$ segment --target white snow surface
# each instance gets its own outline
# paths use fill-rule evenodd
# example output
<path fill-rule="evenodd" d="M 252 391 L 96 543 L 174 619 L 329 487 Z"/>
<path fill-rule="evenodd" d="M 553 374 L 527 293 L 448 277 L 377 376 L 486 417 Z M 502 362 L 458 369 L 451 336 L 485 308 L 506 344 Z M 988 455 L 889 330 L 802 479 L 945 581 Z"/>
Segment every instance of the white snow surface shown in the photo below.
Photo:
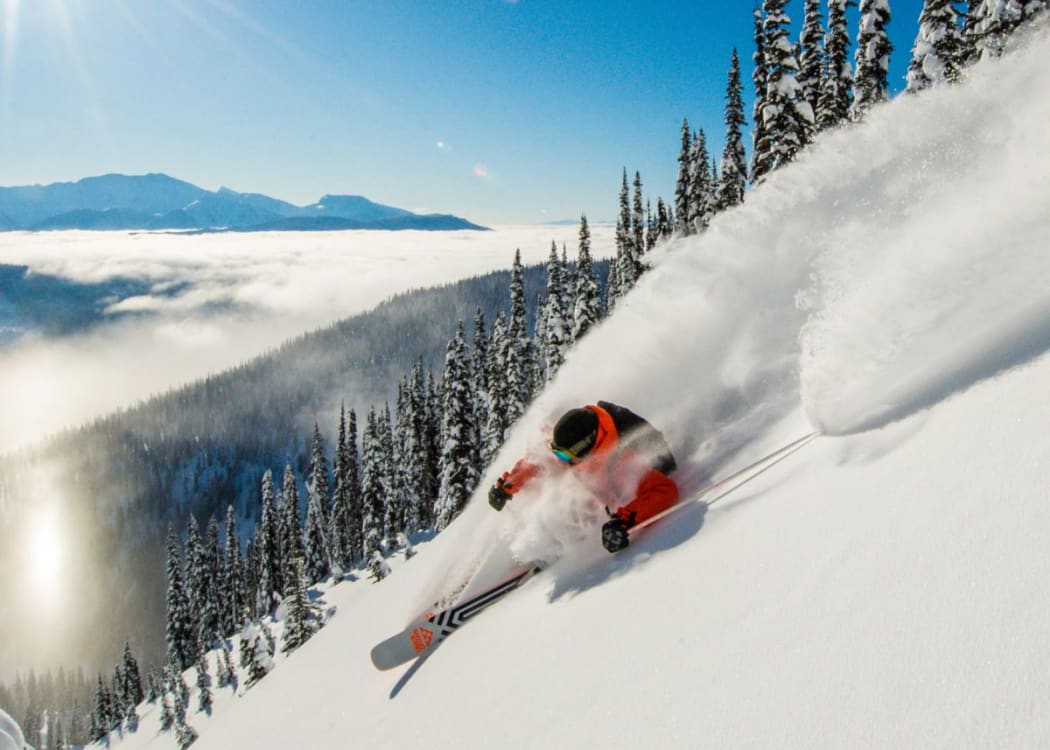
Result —
<path fill-rule="evenodd" d="M 823 138 L 702 235 L 670 244 L 626 303 L 573 352 L 558 377 L 522 421 L 485 482 L 531 445 L 542 445 L 544 430 L 564 407 L 605 398 L 631 406 L 664 430 L 681 459 L 680 480 L 687 493 L 818 426 L 826 435 L 716 504 L 691 503 L 611 557 L 598 544 L 599 511 L 563 480 L 514 499 L 500 515 L 487 508 L 482 491 L 455 523 L 381 584 L 342 583 L 325 592 L 339 612 L 322 631 L 240 698 L 218 690 L 213 717 L 190 711 L 199 750 L 240 747 L 424 747 L 1029 748 L 1050 746 L 1050 579 L 1049 441 L 1050 325 L 1050 89 L 1042 84 L 1050 43 L 1045 33 L 1021 51 L 975 70 L 969 81 L 876 107 L 863 125 Z M 510 564 L 510 551 L 554 561 L 546 571 L 456 634 L 416 667 L 376 672 L 368 651 L 480 563 L 475 589 Z M 119 747 L 172 747 L 173 736 L 156 734 L 156 709 L 143 706 L 141 728 Z"/>

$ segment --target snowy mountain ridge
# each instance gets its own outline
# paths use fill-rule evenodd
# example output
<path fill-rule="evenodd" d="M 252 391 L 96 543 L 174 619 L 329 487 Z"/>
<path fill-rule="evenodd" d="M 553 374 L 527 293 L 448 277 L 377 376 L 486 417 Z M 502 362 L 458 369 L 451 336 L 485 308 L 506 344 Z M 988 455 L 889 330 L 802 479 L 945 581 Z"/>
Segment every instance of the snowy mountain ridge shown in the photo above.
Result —
<path fill-rule="evenodd" d="M 968 81 L 874 109 L 863 124 L 825 137 L 698 237 L 674 240 L 614 315 L 584 339 L 518 427 L 482 486 L 523 452 L 543 449 L 543 434 L 563 408 L 604 398 L 629 405 L 665 431 L 683 466 L 678 478 L 686 494 L 818 426 L 826 435 L 709 510 L 700 502 L 653 528 L 616 557 L 603 552 L 596 532 L 601 513 L 567 478 L 514 501 L 498 515 L 477 497 L 455 523 L 380 586 L 361 582 L 334 585 L 324 596 L 338 612 L 324 629 L 242 696 L 219 695 L 212 716 L 188 711 L 202 748 L 366 745 L 379 748 L 465 747 L 1035 747 L 1050 744 L 1050 654 L 1044 645 L 1050 616 L 1047 562 L 1050 398 L 1050 255 L 1050 133 L 1050 96 L 1043 65 L 1050 48 L 1044 25 L 1025 49 L 974 69 Z M 503 556 L 556 561 L 541 576 L 475 620 L 415 668 L 378 674 L 368 662 L 369 647 L 404 624 L 477 562 Z M 127 749 L 174 746 L 172 733 L 157 734 L 155 709 L 147 705 L 138 731 L 113 744 Z"/>

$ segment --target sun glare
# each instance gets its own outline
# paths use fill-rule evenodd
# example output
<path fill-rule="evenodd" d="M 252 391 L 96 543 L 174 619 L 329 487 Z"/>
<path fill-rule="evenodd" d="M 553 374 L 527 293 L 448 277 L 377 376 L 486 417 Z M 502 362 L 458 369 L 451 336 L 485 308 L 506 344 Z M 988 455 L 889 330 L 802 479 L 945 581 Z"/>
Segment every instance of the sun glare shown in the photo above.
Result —
<path fill-rule="evenodd" d="M 56 587 L 61 567 L 63 546 L 57 512 L 53 509 L 47 509 L 37 513 L 33 522 L 29 544 L 28 573 L 35 585 L 44 593 L 52 592 Z"/>

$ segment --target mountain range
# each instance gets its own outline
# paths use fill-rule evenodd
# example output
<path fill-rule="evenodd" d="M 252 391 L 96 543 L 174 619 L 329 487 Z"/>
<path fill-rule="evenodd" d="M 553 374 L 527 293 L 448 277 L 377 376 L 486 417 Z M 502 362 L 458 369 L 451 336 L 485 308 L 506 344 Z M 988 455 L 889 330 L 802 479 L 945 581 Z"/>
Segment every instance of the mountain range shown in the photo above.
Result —
<path fill-rule="evenodd" d="M 486 228 L 456 216 L 445 214 L 419 214 L 400 208 L 375 203 L 359 195 L 326 195 L 311 205 L 299 206 L 261 194 L 236 192 L 227 188 L 210 191 L 164 174 L 152 173 L 138 176 L 110 174 L 46 185 L 0 187 L 0 231 L 27 230 L 31 231 L 68 229 L 113 230 L 298 231 L 354 229 L 482 230 Z"/>

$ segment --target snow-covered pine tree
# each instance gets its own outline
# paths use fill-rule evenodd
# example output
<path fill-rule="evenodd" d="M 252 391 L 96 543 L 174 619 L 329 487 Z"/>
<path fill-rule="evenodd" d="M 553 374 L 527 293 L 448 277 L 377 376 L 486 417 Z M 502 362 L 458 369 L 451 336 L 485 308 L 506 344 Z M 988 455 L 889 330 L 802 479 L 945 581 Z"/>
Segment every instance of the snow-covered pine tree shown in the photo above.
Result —
<path fill-rule="evenodd" d="M 99 673 L 94 698 L 94 706 L 92 714 L 92 739 L 97 742 L 102 740 L 109 734 L 111 721 L 111 714 L 110 697 L 101 673 Z"/>
<path fill-rule="evenodd" d="M 691 233 L 699 233 L 707 228 L 713 213 L 713 187 L 711 183 L 709 168 L 710 156 L 706 143 L 706 135 L 701 128 L 694 135 L 692 139 L 692 145 L 690 173 L 690 193 L 688 221 Z"/>
<path fill-rule="evenodd" d="M 852 102 L 853 77 L 848 54 L 850 40 L 848 35 L 846 10 L 853 5 L 852 0 L 828 0 L 828 23 L 824 46 L 825 50 L 825 67 L 822 79 L 817 108 L 817 130 L 822 131 L 839 125 L 847 120 Z"/>
<path fill-rule="evenodd" d="M 130 643 L 126 641 L 123 650 L 121 673 L 123 680 L 123 694 L 126 704 L 132 709 L 144 700 L 144 690 L 140 671 L 137 662 L 130 649 Z"/>
<path fill-rule="evenodd" d="M 224 599 L 220 614 L 220 640 L 236 630 L 242 620 L 246 601 L 244 583 L 242 575 L 240 545 L 237 533 L 234 509 L 232 505 L 228 505 L 225 520 L 225 537 L 222 574 Z"/>
<path fill-rule="evenodd" d="M 288 577 L 292 558 L 296 556 L 303 557 L 303 536 L 300 518 L 300 503 L 297 480 L 292 467 L 291 463 L 287 463 L 283 475 L 280 516 L 281 559 L 282 563 L 281 578 L 282 587 L 278 592 L 278 599 L 282 597 L 287 589 L 290 581 Z"/>
<path fill-rule="evenodd" d="M 191 647 L 192 657 L 188 668 L 194 662 L 200 635 L 202 616 L 208 595 L 207 567 L 198 523 L 192 513 L 188 516 L 184 556 L 184 563 L 186 586 L 188 617 L 191 624 L 193 642 Z"/>
<path fill-rule="evenodd" d="M 394 443 L 392 418 L 388 402 L 379 418 L 379 435 L 382 448 L 381 454 L 383 461 L 383 483 L 385 490 L 383 505 L 383 538 L 384 546 L 392 546 L 397 536 L 404 528 L 404 504 L 400 489 L 398 472 L 395 464 L 398 452 Z"/>
<path fill-rule="evenodd" d="M 416 551 L 409 536 L 403 533 L 399 535 L 397 542 L 402 549 L 402 553 L 406 561 L 415 556 Z"/>
<path fill-rule="evenodd" d="M 483 441 L 483 434 L 484 426 L 488 420 L 488 336 L 484 314 L 481 308 L 477 307 L 475 312 L 471 353 L 471 370 L 470 374 L 473 397 L 474 423 L 476 431 L 475 444 L 480 447 Z"/>
<path fill-rule="evenodd" d="M 235 693 L 237 688 L 237 674 L 233 664 L 231 651 L 224 639 L 221 643 L 217 673 L 217 681 L 218 687 L 232 687 Z"/>
<path fill-rule="evenodd" d="M 688 234 L 692 231 L 685 218 L 690 214 L 689 203 L 690 199 L 691 173 L 691 158 L 692 150 L 691 133 L 687 119 L 683 118 L 681 133 L 681 143 L 678 158 L 679 168 L 675 191 L 675 213 L 679 220 L 678 231 L 684 234 Z"/>
<path fill-rule="evenodd" d="M 464 508 L 478 482 L 478 450 L 473 441 L 474 430 L 469 378 L 469 369 L 466 357 L 462 320 L 457 325 L 455 336 L 448 343 L 443 381 L 443 419 L 442 430 L 443 440 L 441 486 L 435 514 L 436 528 L 440 531 L 447 527 Z"/>
<path fill-rule="evenodd" d="M 184 750 L 190 746 L 197 738 L 197 732 L 186 722 L 186 711 L 187 701 L 185 697 L 177 694 L 173 700 L 174 716 L 174 725 L 176 740 L 180 750 Z M 185 689 L 181 674 L 174 676 L 179 686 Z"/>
<path fill-rule="evenodd" d="M 360 462 L 358 444 L 358 433 L 356 411 L 352 409 L 348 412 L 347 423 L 347 435 L 346 444 L 347 456 L 345 464 L 345 482 L 347 487 L 348 499 L 347 503 L 349 510 L 347 539 L 349 544 L 348 551 L 348 557 L 351 564 L 359 558 L 363 559 L 363 511 L 361 497 L 361 487 Z"/>
<path fill-rule="evenodd" d="M 301 560 L 294 560 L 293 565 L 293 575 L 297 581 L 290 589 L 287 607 L 287 618 L 282 641 L 281 652 L 286 654 L 292 652 L 304 643 L 316 632 L 320 625 L 317 611 L 309 599 L 307 581 L 303 569 L 303 564 Z"/>
<path fill-rule="evenodd" d="M 747 163 L 743 137 L 743 129 L 746 125 L 742 95 L 742 87 L 739 58 L 735 47 L 732 53 L 731 64 L 728 75 L 724 116 L 726 128 L 725 143 L 722 158 L 721 174 L 717 189 L 717 205 L 719 211 L 743 203 L 747 182 Z M 661 207 L 658 203 L 658 214 Z"/>
<path fill-rule="evenodd" d="M 810 141 L 815 128 L 814 114 L 797 80 L 798 64 L 788 37 L 790 20 L 785 11 L 787 0 L 764 0 L 764 23 L 766 70 L 766 90 L 761 114 L 766 142 L 762 144 L 756 143 L 756 169 L 763 177 L 794 159 L 802 148 Z"/>
<path fill-rule="evenodd" d="M 408 468 L 408 461 L 411 426 L 410 405 L 410 388 L 405 378 L 398 385 L 395 413 L 395 421 L 393 425 L 392 465 L 397 505 L 401 526 L 396 532 L 395 538 L 408 527 L 410 515 L 409 510 L 411 492 L 409 488 L 411 481 Z"/>
<path fill-rule="evenodd" d="M 187 610 L 189 605 L 187 597 L 181 559 L 178 548 L 178 541 L 173 528 L 169 528 L 167 540 L 167 573 L 168 585 L 166 603 L 166 638 L 168 655 L 179 667 L 192 665 L 196 647 L 196 634 Z"/>
<path fill-rule="evenodd" d="M 564 242 L 562 246 L 560 266 L 562 283 L 561 287 L 562 307 L 565 316 L 566 346 L 571 346 L 573 342 L 572 333 L 572 321 L 576 290 L 576 276 L 574 267 L 567 258 L 567 249 Z"/>
<path fill-rule="evenodd" d="M 524 412 L 531 400 L 535 389 L 532 376 L 534 352 L 528 332 L 524 285 L 524 273 L 521 261 L 520 249 L 516 249 L 511 272 L 510 290 L 511 312 L 508 324 L 508 356 L 506 362 L 506 376 L 508 381 L 507 424 L 512 425 Z M 444 470 L 438 469 L 436 475 L 440 477 Z"/>
<path fill-rule="evenodd" d="M 601 310 L 600 287 L 597 275 L 594 270 L 590 249 L 591 245 L 591 235 L 585 213 L 581 217 L 576 265 L 576 274 L 575 297 L 573 307 L 573 322 L 572 339 L 577 342 L 600 320 Z"/>
<path fill-rule="evenodd" d="M 667 238 L 672 235 L 674 228 L 674 223 L 666 205 L 662 199 L 658 197 L 656 216 L 657 214 L 658 236 L 661 238 Z"/>
<path fill-rule="evenodd" d="M 241 634 L 239 642 L 240 655 L 239 665 L 247 676 L 246 687 L 251 687 L 269 672 L 273 665 L 272 657 L 262 632 L 262 623 L 260 619 L 246 625 Z"/>
<path fill-rule="evenodd" d="M 428 455 L 427 478 L 430 503 L 428 510 L 428 526 L 432 527 L 434 523 L 434 518 L 433 514 L 440 486 L 440 460 L 442 449 L 442 437 L 441 432 L 442 418 L 442 402 L 443 396 L 432 371 L 428 369 L 426 387 L 427 391 L 426 410 L 428 449 Z M 530 342 L 526 338 L 526 362 L 531 362 L 533 354 Z"/>
<path fill-rule="evenodd" d="M 509 425 L 508 416 L 508 402 L 510 397 L 506 374 L 510 343 L 506 327 L 504 313 L 500 310 L 493 325 L 488 346 L 488 369 L 489 373 L 488 406 L 487 420 L 482 429 L 481 460 L 484 466 L 489 465 L 502 445 Z"/>
<path fill-rule="evenodd" d="M 646 228 L 645 237 L 644 252 L 649 253 L 655 246 L 659 238 L 657 222 L 651 206 L 651 200 L 646 198 L 646 215 L 645 224 Z"/>
<path fill-rule="evenodd" d="M 350 569 L 351 563 L 349 552 L 349 516 L 348 489 L 346 479 L 347 445 L 345 404 L 341 403 L 337 441 L 333 466 L 333 488 L 328 517 L 328 527 L 326 535 L 328 542 L 328 550 L 332 567 L 344 572 Z"/>
<path fill-rule="evenodd" d="M 1048 8 L 1048 0 L 982 0 L 973 14 L 973 56 L 982 58 L 997 57 L 1003 54 L 1008 39 L 1021 24 Z"/>
<path fill-rule="evenodd" d="M 907 92 L 916 93 L 932 85 L 955 82 L 961 73 L 965 56 L 959 22 L 960 11 L 955 7 L 955 0 L 925 0 L 919 20 L 919 28 L 913 47 L 907 77 Z"/>
<path fill-rule="evenodd" d="M 552 242 L 550 253 L 547 264 L 547 279 L 545 303 L 542 313 L 544 338 L 541 343 L 545 369 L 543 382 L 549 382 L 564 362 L 564 357 L 570 341 L 570 328 L 563 305 L 563 289 L 562 266 L 558 256 L 556 244 Z"/>
<path fill-rule="evenodd" d="M 889 60 L 892 48 L 886 27 L 891 18 L 889 0 L 860 0 L 860 20 L 855 55 L 856 69 L 854 87 L 854 96 L 849 115 L 852 121 L 860 121 L 873 106 L 888 99 L 888 76 Z"/>
<path fill-rule="evenodd" d="M 200 607 L 200 617 L 198 629 L 198 641 L 208 648 L 212 647 L 222 635 L 221 618 L 223 601 L 225 597 L 222 585 L 224 581 L 221 572 L 219 561 L 220 556 L 218 539 L 219 533 L 218 523 L 214 517 L 210 517 L 204 535 L 201 554 L 202 578 L 200 585 L 200 593 L 203 598 Z"/>
<path fill-rule="evenodd" d="M 379 422 L 374 407 L 370 407 L 362 440 L 362 458 L 363 556 L 365 560 L 370 560 L 374 552 L 382 553 L 383 521 L 383 512 L 386 489 L 383 484 L 384 476 L 384 465 Z"/>
<path fill-rule="evenodd" d="M 798 46 L 799 51 L 798 58 L 799 69 L 797 79 L 802 91 L 803 98 L 809 103 L 812 113 L 817 111 L 824 60 L 822 17 L 820 10 L 820 0 L 805 0 L 803 14 L 803 23 Z"/>
<path fill-rule="evenodd" d="M 120 729 L 126 715 L 127 709 L 127 702 L 124 693 L 124 681 L 121 666 L 119 663 L 114 668 L 110 683 L 109 696 L 110 694 L 110 728 L 115 731 Z"/>
<path fill-rule="evenodd" d="M 211 690 L 212 683 L 212 679 L 208 670 L 207 655 L 207 651 L 202 648 L 198 656 L 196 664 L 196 685 L 198 689 L 198 710 L 210 715 L 213 702 Z"/>
<path fill-rule="evenodd" d="M 173 697 L 169 692 L 165 680 L 165 685 L 159 696 L 160 706 L 160 727 L 161 731 L 168 731 L 172 729 L 175 721 L 175 716 L 173 708 L 173 702 L 179 699 Z M 101 737 L 96 738 L 101 740 Z"/>
<path fill-rule="evenodd" d="M 429 525 L 430 511 L 433 501 L 427 492 L 428 482 L 427 474 L 429 429 L 427 414 L 427 398 L 421 357 L 415 364 L 412 372 L 405 384 L 405 424 L 402 433 L 403 490 L 405 509 L 405 529 L 411 533 L 423 530 Z"/>
<path fill-rule="evenodd" d="M 329 555 L 326 533 L 328 522 L 326 511 L 330 498 L 327 459 L 325 453 L 324 441 L 316 421 L 312 433 L 310 460 L 307 484 L 307 512 L 304 536 L 305 574 L 310 584 L 324 580 L 330 574 Z"/>
<path fill-rule="evenodd" d="M 255 604 L 255 614 L 261 616 L 269 613 L 283 590 L 282 524 L 276 506 L 276 494 L 272 471 L 267 469 L 263 476 L 261 484 L 261 516 L 255 535 L 255 547 L 258 577 L 257 590 L 258 600 Z"/>
<path fill-rule="evenodd" d="M 756 0 L 753 16 L 755 51 L 753 55 L 753 65 L 752 79 L 754 90 L 754 98 L 752 116 L 754 127 L 752 133 L 752 161 L 750 171 L 752 184 L 756 184 L 764 178 L 771 160 L 769 151 L 772 144 L 766 134 L 766 126 L 762 115 L 765 105 L 768 69 L 762 9 Z M 677 209 L 679 217 L 683 216 L 679 208 Z"/>
<path fill-rule="evenodd" d="M 631 213 L 632 259 L 637 269 L 635 274 L 636 278 L 641 275 L 641 256 L 645 253 L 646 244 L 645 240 L 646 218 L 643 212 L 643 193 L 640 172 L 636 170 L 632 186 L 632 209 Z"/>
<path fill-rule="evenodd" d="M 147 670 L 145 684 L 145 700 L 149 703 L 155 703 L 159 699 L 160 693 L 157 670 L 155 666 L 150 666 Z"/>
<path fill-rule="evenodd" d="M 391 570 L 388 564 L 379 550 L 374 550 L 369 559 L 368 566 L 369 576 L 373 583 L 377 583 L 384 579 L 390 574 Z"/>

